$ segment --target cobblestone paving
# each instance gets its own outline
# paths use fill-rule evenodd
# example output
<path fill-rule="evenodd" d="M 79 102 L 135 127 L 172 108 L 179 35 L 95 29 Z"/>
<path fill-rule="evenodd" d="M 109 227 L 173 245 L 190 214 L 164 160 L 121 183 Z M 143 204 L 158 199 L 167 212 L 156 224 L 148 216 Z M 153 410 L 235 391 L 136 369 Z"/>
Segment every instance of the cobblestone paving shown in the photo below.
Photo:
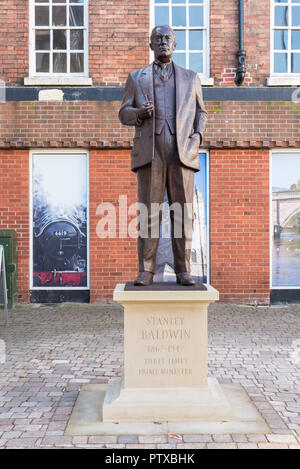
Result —
<path fill-rule="evenodd" d="M 9 313 L 9 327 L 4 326 L 4 312 L 0 310 L 0 338 L 6 342 L 6 361 L 0 364 L 0 448 L 137 448 L 162 449 L 225 448 L 300 449 L 300 391 L 299 387 L 300 365 L 300 304 L 283 307 L 256 307 L 216 303 L 211 305 L 209 311 L 209 374 L 222 382 L 237 382 L 244 387 L 272 430 L 270 434 L 179 435 L 176 440 L 168 435 L 64 436 L 64 431 L 82 384 L 88 382 L 106 383 L 110 377 L 121 375 L 123 362 L 123 314 L 120 306 L 111 302 L 88 305 L 65 304 L 52 306 L 44 305 L 19 305 Z"/>

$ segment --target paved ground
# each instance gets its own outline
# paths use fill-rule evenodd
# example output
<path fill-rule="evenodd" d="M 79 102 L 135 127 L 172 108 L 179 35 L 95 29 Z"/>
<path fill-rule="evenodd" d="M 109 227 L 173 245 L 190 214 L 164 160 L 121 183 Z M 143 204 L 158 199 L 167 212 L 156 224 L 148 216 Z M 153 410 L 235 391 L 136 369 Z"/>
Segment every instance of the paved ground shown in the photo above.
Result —
<path fill-rule="evenodd" d="M 250 307 L 219 303 L 211 305 L 209 311 L 209 375 L 218 378 L 220 382 L 236 382 L 242 384 L 272 430 L 271 434 L 179 435 L 175 438 L 169 435 L 153 436 L 92 436 L 68 437 L 63 434 L 82 382 L 106 382 L 112 377 L 122 374 L 123 354 L 123 314 L 120 306 L 112 303 L 89 305 L 67 304 L 52 306 L 20 305 L 9 314 L 10 323 L 8 327 L 4 327 L 4 313 L 0 312 L 0 338 L 6 343 L 6 362 L 0 365 L 0 448 L 155 448 L 159 449 L 176 448 L 300 448 L 300 391 L 299 387 L 300 365 L 300 304 L 286 307 Z"/>

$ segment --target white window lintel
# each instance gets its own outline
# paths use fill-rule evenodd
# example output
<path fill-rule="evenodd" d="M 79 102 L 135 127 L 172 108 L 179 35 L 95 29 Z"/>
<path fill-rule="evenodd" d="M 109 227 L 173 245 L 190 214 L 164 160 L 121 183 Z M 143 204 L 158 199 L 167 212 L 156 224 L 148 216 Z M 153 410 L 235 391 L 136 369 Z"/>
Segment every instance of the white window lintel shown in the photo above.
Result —
<path fill-rule="evenodd" d="M 267 86 L 299 86 L 300 84 L 300 75 L 289 75 L 287 76 L 271 76 L 267 78 Z"/>
<path fill-rule="evenodd" d="M 92 86 L 93 84 L 92 78 L 87 77 L 75 76 L 61 76 L 57 77 L 53 76 L 37 76 L 33 77 L 24 77 L 24 85 L 27 86 Z"/>

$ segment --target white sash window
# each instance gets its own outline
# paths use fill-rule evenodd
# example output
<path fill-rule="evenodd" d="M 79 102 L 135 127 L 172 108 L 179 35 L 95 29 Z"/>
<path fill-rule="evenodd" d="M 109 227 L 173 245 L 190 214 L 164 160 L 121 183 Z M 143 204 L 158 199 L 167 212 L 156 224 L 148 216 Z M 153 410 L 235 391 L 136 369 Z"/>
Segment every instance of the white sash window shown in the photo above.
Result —
<path fill-rule="evenodd" d="M 30 77 L 38 76 L 42 77 L 53 76 L 63 77 L 67 76 L 78 77 L 88 77 L 88 0 L 30 0 Z"/>
<path fill-rule="evenodd" d="M 199 73 L 200 77 L 209 77 L 209 0 L 151 0 L 151 27 L 158 25 L 170 25 L 175 32 L 177 46 L 173 56 L 174 62 L 183 67 Z"/>
<path fill-rule="evenodd" d="M 296 75 L 300 75 L 300 0 L 272 0 L 272 19 L 271 44 L 272 48 L 271 61 L 271 72 L 273 76 Z"/>

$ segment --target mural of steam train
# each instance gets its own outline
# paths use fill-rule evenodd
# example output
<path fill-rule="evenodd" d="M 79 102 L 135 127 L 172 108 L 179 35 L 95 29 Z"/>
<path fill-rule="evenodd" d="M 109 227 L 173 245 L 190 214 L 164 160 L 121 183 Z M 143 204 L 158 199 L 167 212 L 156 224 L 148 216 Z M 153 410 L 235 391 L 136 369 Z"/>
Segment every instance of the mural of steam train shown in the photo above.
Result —
<path fill-rule="evenodd" d="M 61 286 L 66 287 L 87 286 L 87 243 L 86 210 L 83 209 L 78 211 L 74 210 L 73 214 L 62 214 L 56 215 L 48 213 L 35 212 L 34 217 L 33 240 L 33 257 L 34 261 L 33 276 L 33 280 L 34 286 Z"/>

